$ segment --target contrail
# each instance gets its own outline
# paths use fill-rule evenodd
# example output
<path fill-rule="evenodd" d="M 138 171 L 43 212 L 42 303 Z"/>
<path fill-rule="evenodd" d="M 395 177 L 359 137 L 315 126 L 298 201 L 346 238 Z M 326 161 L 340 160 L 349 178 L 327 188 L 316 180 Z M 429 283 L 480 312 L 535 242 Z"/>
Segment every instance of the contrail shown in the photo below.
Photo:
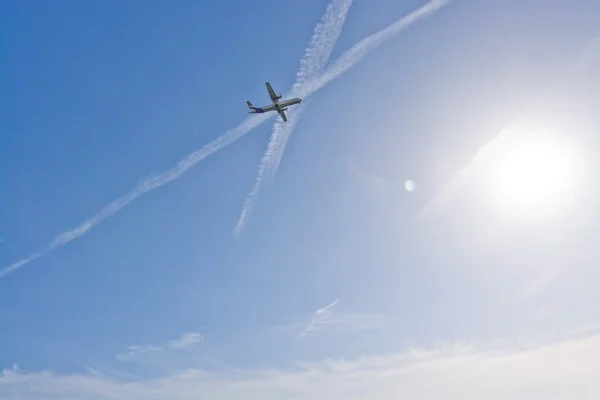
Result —
<path fill-rule="evenodd" d="M 267 114 L 260 114 L 255 117 L 249 117 L 237 126 L 211 142 L 189 154 L 168 170 L 145 179 L 136 187 L 125 195 L 118 198 L 91 217 L 87 219 L 75 228 L 59 235 L 55 238 L 44 248 L 14 263 L 0 271 L 0 278 L 3 277 L 50 252 L 82 236 L 97 224 L 116 213 L 147 192 L 160 187 L 178 178 L 188 170 L 207 157 L 232 143 L 249 132 L 272 116 Z"/>
<path fill-rule="evenodd" d="M 316 79 L 322 73 L 328 62 L 332 51 L 341 33 L 349 9 L 352 4 L 352 0 L 334 0 L 328 7 L 319 24 L 315 26 L 314 33 L 300 62 L 300 66 L 295 83 L 292 86 L 291 92 L 297 91 L 308 81 Z M 243 228 L 264 180 L 272 178 L 276 170 L 273 166 L 280 163 L 277 160 L 278 155 L 282 153 L 289 136 L 307 103 L 288 111 L 289 120 L 286 124 L 276 120 L 265 152 L 261 160 L 254 186 L 248 195 L 243 205 L 241 214 L 234 229 L 234 235 L 238 235 Z"/>
<path fill-rule="evenodd" d="M 279 135 L 281 131 L 280 127 L 281 125 L 276 122 L 266 151 L 262 157 L 255 183 L 248 195 L 243 205 L 241 214 L 234 229 L 234 235 L 238 235 L 242 230 L 253 207 L 255 199 L 265 178 L 265 174 L 269 178 L 273 177 L 274 171 L 272 167 L 273 163 L 272 159 L 278 151 L 277 146 L 281 145 L 281 140 Z M 296 107 L 295 112 L 288 114 L 288 121 L 286 124 L 293 129 L 306 105 L 306 102 Z"/>
<path fill-rule="evenodd" d="M 97 213 L 84 221 L 77 227 L 59 235 L 44 248 L 12 264 L 0 271 L 0 278 L 9 274 L 52 251 L 84 235 L 97 224 L 116 213 L 147 192 L 158 188 L 176 179 L 205 158 L 234 142 L 273 116 L 272 114 L 259 114 L 248 118 L 237 126 L 229 130 L 216 139 L 186 156 L 173 167 L 163 172 L 146 179 L 127 194 L 115 200 Z M 432 0 L 424 6 L 381 31 L 364 39 L 346 52 L 316 80 L 304 83 L 295 91 L 307 97 L 324 86 L 330 81 L 339 77 L 361 59 L 374 47 L 388 39 L 414 21 L 434 12 L 450 0 Z M 378 40 L 372 40 L 375 35 Z M 411 21 L 406 22 L 409 17 Z"/>
<path fill-rule="evenodd" d="M 451 1 L 449 0 L 433 0 L 380 31 L 365 38 L 344 53 L 320 76 L 314 76 L 311 80 L 298 81 L 293 87 L 290 96 L 307 97 L 318 90 L 330 81 L 339 77 L 363 58 L 367 53 L 393 37 L 415 22 L 434 13 Z M 267 149 L 262 158 L 255 184 L 245 200 L 240 217 L 234 229 L 234 235 L 238 235 L 243 228 L 253 207 L 256 198 L 265 179 L 271 179 L 275 174 L 281 161 L 283 154 L 296 123 L 305 107 L 297 107 L 289 113 L 290 120 L 295 119 L 294 124 L 286 124 L 276 121 L 274 125 Z M 329 53 L 321 58 L 324 67 L 335 42 L 330 46 Z M 337 32 L 336 40 L 340 33 L 345 17 L 345 13 Z M 351 2 L 347 2 L 349 8 Z"/>
<path fill-rule="evenodd" d="M 414 11 L 380 31 L 367 37 L 342 54 L 325 72 L 322 76 L 302 86 L 295 94 L 297 96 L 308 96 L 315 92 L 331 81 L 336 79 L 362 59 L 371 51 L 395 36 L 414 23 L 436 12 L 452 0 L 432 0 L 427 3 L 418 9 Z"/>
<path fill-rule="evenodd" d="M 129 193 L 117 199 L 93 216 L 82 222 L 78 227 L 61 234 L 51 241 L 47 247 L 23 259 L 16 262 L 0 271 L 0 278 L 39 258 L 45 254 L 78 238 L 85 234 L 98 223 L 111 216 L 145 193 L 162 186 L 176 179 L 203 159 L 245 135 L 273 115 L 263 114 L 248 118 L 239 125 L 213 141 L 185 157 L 175 167 L 147 179 L 142 182 Z M 341 29 L 347 10 L 353 0 L 335 0 L 328 7 L 320 22 L 316 26 L 312 37 L 301 60 L 294 88 L 310 79 L 313 79 L 322 72 Z M 289 124 L 293 124 L 297 118 L 290 114 Z M 340 13 L 344 14 L 340 23 L 339 19 Z"/>
<path fill-rule="evenodd" d="M 352 4 L 353 0 L 334 0 L 328 6 L 325 13 L 322 17 L 320 22 L 315 26 L 313 35 L 300 62 L 300 67 L 297 73 L 296 81 L 292 87 L 292 92 L 296 90 L 305 83 L 316 78 L 320 75 L 327 64 L 332 51 L 340 35 L 349 9 Z"/>

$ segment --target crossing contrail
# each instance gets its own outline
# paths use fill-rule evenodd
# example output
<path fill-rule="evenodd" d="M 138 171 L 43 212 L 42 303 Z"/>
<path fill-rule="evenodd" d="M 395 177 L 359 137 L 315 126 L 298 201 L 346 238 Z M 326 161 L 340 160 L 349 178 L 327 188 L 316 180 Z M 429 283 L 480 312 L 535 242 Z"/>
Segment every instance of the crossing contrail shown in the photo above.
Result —
<path fill-rule="evenodd" d="M 437 11 L 451 0 L 433 0 L 402 18 L 380 31 L 365 38 L 348 50 L 337 60 L 320 76 L 315 75 L 313 79 L 296 82 L 289 97 L 306 97 L 313 93 L 332 80 L 340 76 L 363 58 L 369 52 L 396 35 L 415 22 Z M 262 158 L 255 184 L 245 200 L 242 211 L 234 230 L 234 235 L 238 235 L 245 225 L 253 207 L 257 196 L 265 180 L 269 180 L 275 175 L 290 137 L 301 114 L 307 104 L 303 104 L 303 107 L 297 107 L 289 112 L 290 122 L 293 118 L 293 123 L 283 123 L 279 121 L 275 122 L 267 149 Z M 328 58 L 324 56 L 321 60 L 324 68 Z M 341 33 L 341 23 L 337 34 Z M 315 73 L 318 66 L 315 63 Z"/>
<path fill-rule="evenodd" d="M 236 141 L 274 115 L 260 114 L 248 118 L 216 139 L 187 155 L 174 166 L 162 172 L 145 179 L 128 193 L 118 198 L 73 229 L 60 234 L 51 241 L 48 245 L 0 270 L 0 279 L 28 264 L 84 235 L 97 224 L 117 213 L 138 198 L 148 192 L 163 186 L 178 178 L 205 158 Z M 318 77 L 309 81 L 304 82 L 293 89 L 295 93 L 307 97 L 320 89 L 332 80 L 336 79 L 358 62 L 370 51 L 395 35 L 414 22 L 438 10 L 450 0 L 433 0 L 379 32 L 364 39 L 347 51 Z M 282 149 L 274 158 L 278 165 L 282 153 Z M 306 53 L 313 50 L 307 47 Z M 306 71 L 312 70 L 307 66 Z"/>
<path fill-rule="evenodd" d="M 291 92 L 298 90 L 305 84 L 321 75 L 328 62 L 332 51 L 340 35 L 349 9 L 352 4 L 352 0 L 335 0 L 329 5 L 321 22 L 315 27 L 313 36 L 307 48 L 314 51 L 307 51 L 301 61 L 296 81 L 292 87 Z M 307 103 L 305 103 L 294 108 L 288 112 L 289 119 L 287 124 L 277 120 L 274 124 L 271 136 L 268 143 L 266 151 L 261 159 L 255 183 L 244 203 L 241 214 L 234 229 L 234 235 L 239 234 L 243 228 L 264 180 L 272 178 L 276 170 L 283 151 L 282 146 L 285 147 L 289 137 Z"/>

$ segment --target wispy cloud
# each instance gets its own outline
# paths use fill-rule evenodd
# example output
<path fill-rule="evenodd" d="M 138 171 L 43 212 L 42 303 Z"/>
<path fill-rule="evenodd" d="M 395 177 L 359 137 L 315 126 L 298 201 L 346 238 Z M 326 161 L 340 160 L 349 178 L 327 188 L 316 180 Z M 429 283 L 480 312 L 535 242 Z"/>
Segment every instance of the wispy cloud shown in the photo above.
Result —
<path fill-rule="evenodd" d="M 301 331 L 299 335 L 303 336 L 310 332 L 314 331 L 320 328 L 323 324 L 327 323 L 328 319 L 333 315 L 334 308 L 339 302 L 339 300 L 336 300 L 331 303 L 315 311 L 311 318 L 310 323 Z"/>
<path fill-rule="evenodd" d="M 151 353 L 163 351 L 163 348 L 159 346 L 147 345 L 131 345 L 127 347 L 127 351 L 116 355 L 116 358 L 121 361 L 129 361 Z"/>
<path fill-rule="evenodd" d="M 203 341 L 203 337 L 201 334 L 194 332 L 185 332 L 180 338 L 172 340 L 160 345 L 133 345 L 128 347 L 126 352 L 117 355 L 116 358 L 121 361 L 134 361 L 152 354 L 161 353 L 166 353 L 172 350 L 176 351 L 190 349 Z"/>
<path fill-rule="evenodd" d="M 336 300 L 331 303 L 315 311 L 312 316 L 308 324 L 299 332 L 298 337 L 303 338 L 310 334 L 316 333 L 319 331 L 326 331 L 337 334 L 344 334 L 353 333 L 359 331 L 374 330 L 383 328 L 385 324 L 385 319 L 379 315 L 370 314 L 341 312 L 337 310 L 337 306 L 340 300 Z"/>
<path fill-rule="evenodd" d="M 351 1 L 334 3 L 328 9 L 332 16 L 330 23 L 332 26 L 331 33 L 323 35 L 324 39 L 315 42 L 317 46 L 323 45 L 324 52 L 318 52 L 317 61 L 312 63 L 312 68 L 305 74 L 299 74 L 289 96 L 297 96 L 306 97 L 313 93 L 332 80 L 337 78 L 357 63 L 369 52 L 395 36 L 415 22 L 437 11 L 451 0 L 433 0 L 380 31 L 365 38 L 344 53 L 324 73 L 320 72 L 325 67 L 335 43 L 341 32 L 347 11 L 351 4 Z M 294 123 L 286 124 L 279 121 L 275 122 L 267 149 L 262 158 L 255 184 L 245 200 L 240 217 L 234 229 L 235 236 L 241 232 L 253 207 L 256 198 L 264 182 L 269 180 L 275 175 L 290 137 L 300 116 L 305 108 L 297 108 L 290 111 L 290 118 L 294 118 Z M 306 51 L 309 55 L 310 44 Z M 315 28 L 315 37 L 319 31 Z"/>
<path fill-rule="evenodd" d="M 184 349 L 194 345 L 203 341 L 203 337 L 201 334 L 193 332 L 185 332 L 181 338 L 174 340 L 168 341 L 168 347 L 176 349 Z"/>
<path fill-rule="evenodd" d="M 298 370 L 268 369 L 254 369 L 231 373 L 212 373 L 196 368 L 180 370 L 153 379 L 114 378 L 99 371 L 76 374 L 59 374 L 47 371 L 29 373 L 14 367 L 0 373 L 0 399 L 76 399 L 149 400 L 166 398 L 232 400 L 242 398 L 250 400 L 274 400 L 284 397 L 299 400 L 327 397 L 336 400 L 388 399 L 393 398 L 445 399 L 454 400 L 469 398 L 503 399 L 508 398 L 519 400 L 542 398 L 550 400 L 600 398 L 600 383 L 598 376 L 600 353 L 600 336 L 594 335 L 541 344 L 517 345 L 480 345 L 472 343 L 459 343 L 428 349 L 411 349 L 405 352 L 363 357 L 353 360 L 328 360 L 299 363 Z"/>
<path fill-rule="evenodd" d="M 194 166 L 209 156 L 239 139 L 274 115 L 267 113 L 252 116 L 214 140 L 189 154 L 169 169 L 145 179 L 127 194 L 118 198 L 108 205 L 73 229 L 58 235 L 48 245 L 36 252 L 0 270 L 0 278 L 5 276 L 84 235 L 97 224 L 117 213 L 138 198 L 148 192 L 161 187 L 177 179 Z M 390 38 L 412 23 L 421 18 L 436 11 L 450 0 L 432 0 L 424 6 L 381 31 L 364 39 L 346 52 L 319 77 L 309 82 L 303 83 L 300 88 L 296 89 L 297 94 L 303 97 L 307 97 L 341 75 L 364 57 L 366 53 Z M 281 146 L 272 151 L 277 154 L 272 158 L 277 166 L 282 154 Z M 306 71 L 312 70 L 306 66 Z"/>

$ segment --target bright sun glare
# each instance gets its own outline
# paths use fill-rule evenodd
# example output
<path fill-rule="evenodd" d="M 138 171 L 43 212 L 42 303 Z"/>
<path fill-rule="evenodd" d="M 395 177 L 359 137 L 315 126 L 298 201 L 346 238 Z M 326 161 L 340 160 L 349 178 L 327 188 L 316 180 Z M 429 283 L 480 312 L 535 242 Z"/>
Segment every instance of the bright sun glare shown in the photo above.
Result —
<path fill-rule="evenodd" d="M 553 137 L 524 137 L 516 137 L 511 146 L 503 146 L 502 150 L 497 152 L 493 162 L 488 182 L 492 191 L 493 200 L 503 212 L 512 215 L 527 216 L 554 213 L 570 199 L 580 177 L 578 168 L 579 158 L 571 142 Z"/>

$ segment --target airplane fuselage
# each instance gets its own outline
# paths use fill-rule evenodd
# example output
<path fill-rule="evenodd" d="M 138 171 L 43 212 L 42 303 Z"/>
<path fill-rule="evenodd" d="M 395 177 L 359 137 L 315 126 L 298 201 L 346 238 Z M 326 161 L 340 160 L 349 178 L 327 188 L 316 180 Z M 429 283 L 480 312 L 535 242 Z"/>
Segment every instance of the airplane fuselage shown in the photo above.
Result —
<path fill-rule="evenodd" d="M 287 106 L 298 104 L 302 102 L 302 98 L 294 98 L 286 100 L 274 102 L 274 103 L 261 107 L 252 107 L 249 113 L 262 113 L 272 111 L 277 111 L 284 110 Z"/>
<path fill-rule="evenodd" d="M 247 100 L 246 103 L 249 109 L 249 113 L 263 113 L 271 111 L 276 111 L 284 122 L 287 122 L 287 117 L 285 113 L 288 106 L 298 104 L 302 102 L 302 98 L 294 98 L 286 100 L 280 101 L 281 95 L 277 95 L 269 82 L 265 82 L 265 85 L 272 103 L 268 105 L 261 107 L 255 107 L 251 102 Z"/>

